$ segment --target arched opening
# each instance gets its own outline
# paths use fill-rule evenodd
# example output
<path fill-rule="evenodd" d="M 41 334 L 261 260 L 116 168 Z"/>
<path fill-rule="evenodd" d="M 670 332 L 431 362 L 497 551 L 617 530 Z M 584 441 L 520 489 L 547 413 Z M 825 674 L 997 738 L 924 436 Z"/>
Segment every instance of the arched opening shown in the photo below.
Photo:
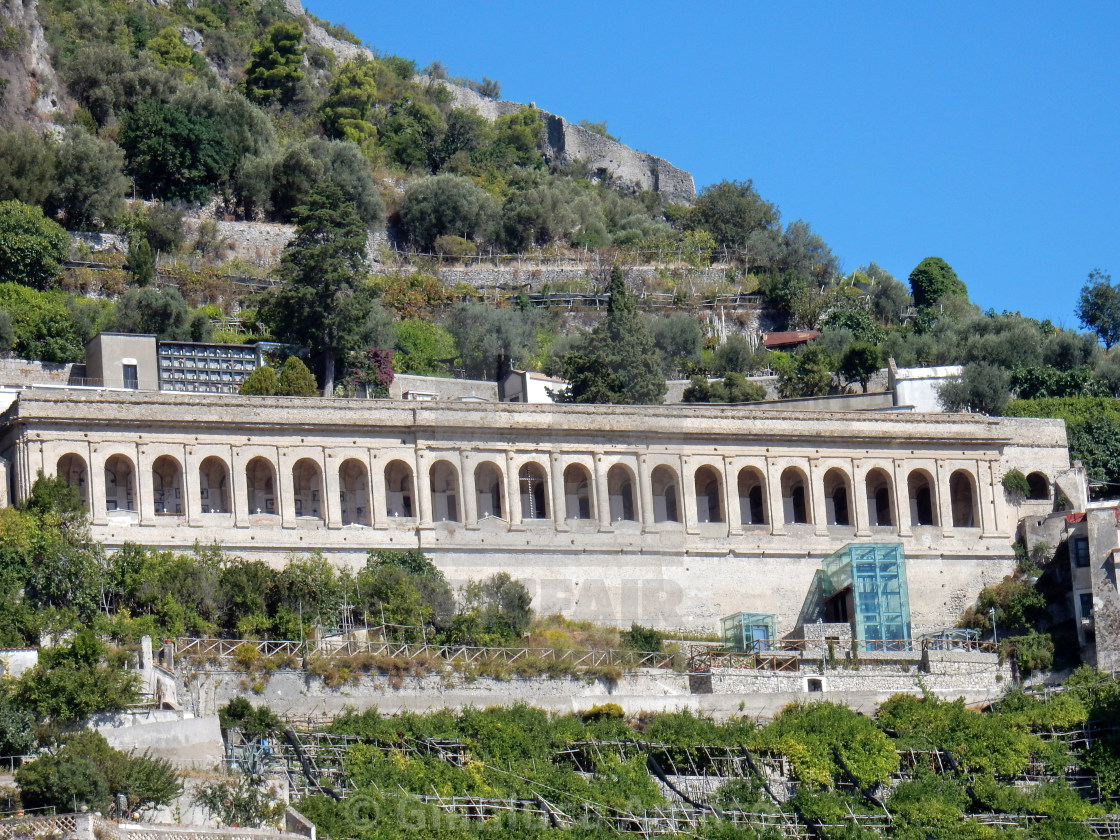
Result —
<path fill-rule="evenodd" d="M 250 514 L 277 514 L 276 487 L 276 480 L 275 471 L 271 462 L 264 458 L 259 456 L 250 460 L 246 467 L 246 482 L 248 506 Z"/>
<path fill-rule="evenodd" d="M 88 473 L 86 461 L 79 455 L 70 453 L 60 457 L 57 463 L 56 474 L 65 480 L 68 484 L 76 489 L 85 507 L 89 510 Z"/>
<path fill-rule="evenodd" d="M 669 521 L 674 522 L 681 522 L 678 501 L 679 496 L 676 472 L 667 466 L 661 465 L 655 468 L 651 475 L 651 481 L 654 509 L 654 522 L 661 522 Z"/>
<path fill-rule="evenodd" d="M 477 465 L 475 471 L 475 483 L 477 502 L 477 515 L 480 520 L 487 517 L 504 518 L 503 491 L 503 478 L 500 469 L 492 463 L 487 462 Z"/>
<path fill-rule="evenodd" d="M 113 455 L 105 462 L 105 485 L 106 511 L 122 510 L 135 511 L 135 470 L 132 462 L 128 457 L 121 455 Z"/>
<path fill-rule="evenodd" d="M 339 486 L 342 525 L 371 525 L 368 476 L 366 465 L 362 461 L 352 458 L 344 461 L 339 468 Z"/>
<path fill-rule="evenodd" d="M 201 463 L 199 469 L 199 486 L 201 509 L 202 513 L 230 513 L 230 501 L 229 472 L 226 464 L 221 458 L 214 456 L 207 456 Z"/>
<path fill-rule="evenodd" d="M 848 476 L 841 469 L 833 468 L 826 471 L 823 481 L 825 497 L 825 512 L 826 524 L 845 527 L 852 525 L 852 516 L 850 504 L 850 487 Z"/>
<path fill-rule="evenodd" d="M 737 481 L 741 522 L 744 525 L 759 525 L 766 524 L 766 517 L 764 487 L 764 480 L 760 471 L 754 468 L 748 467 L 740 470 Z"/>
<path fill-rule="evenodd" d="M 782 472 L 781 482 L 784 518 L 787 524 L 806 524 L 810 523 L 809 509 L 806 479 L 802 471 L 794 467 L 790 467 Z"/>
<path fill-rule="evenodd" d="M 385 469 L 386 498 L 387 516 L 393 518 L 409 518 L 414 516 L 412 484 L 412 471 L 407 464 L 402 461 L 396 460 L 389 463 Z"/>
<path fill-rule="evenodd" d="M 163 455 L 155 459 L 152 468 L 154 513 L 158 515 L 183 515 L 182 471 L 179 463 L 173 456 Z"/>
<path fill-rule="evenodd" d="M 519 484 L 521 500 L 522 520 L 545 519 L 549 517 L 547 502 L 547 477 L 544 470 L 538 463 L 527 463 L 520 468 L 519 475 Z"/>
<path fill-rule="evenodd" d="M 952 512 L 952 521 L 953 527 L 978 527 L 978 515 L 975 504 L 976 496 L 971 474 L 964 470 L 957 470 L 950 475 L 949 489 Z"/>
<path fill-rule="evenodd" d="M 591 480 L 589 472 L 586 468 L 578 464 L 572 464 L 565 469 L 564 474 L 566 518 L 576 520 L 591 520 Z"/>
<path fill-rule="evenodd" d="M 444 521 L 459 522 L 458 505 L 458 472 L 450 462 L 442 460 L 433 464 L 429 472 L 429 477 L 432 500 L 432 520 L 439 522 Z"/>
<path fill-rule="evenodd" d="M 696 497 L 696 506 L 697 522 L 702 523 L 718 523 L 724 521 L 722 507 L 720 475 L 710 466 L 702 466 L 695 473 L 694 478 Z"/>
<path fill-rule="evenodd" d="M 324 497 L 322 485 L 322 474 L 318 464 L 310 458 L 304 458 L 297 461 L 293 468 L 294 502 L 295 516 L 322 519 L 322 501 Z"/>
<path fill-rule="evenodd" d="M 608 494 L 610 505 L 610 518 L 612 522 L 637 520 L 636 511 L 633 474 L 629 468 L 617 463 L 608 470 Z"/>
<path fill-rule="evenodd" d="M 869 522 L 870 527 L 884 527 L 896 525 L 893 513 L 891 486 L 891 480 L 886 471 L 877 468 L 869 471 L 865 480 Z"/>
<path fill-rule="evenodd" d="M 1032 500 L 1048 500 L 1050 497 L 1050 484 L 1046 475 L 1038 471 L 1030 473 L 1027 477 L 1029 489 L 1028 499 Z"/>
<path fill-rule="evenodd" d="M 933 490 L 933 482 L 931 476 L 925 470 L 914 470 L 908 475 L 907 486 L 912 524 L 916 526 L 933 526 L 937 524 L 937 511 L 936 500 Z"/>

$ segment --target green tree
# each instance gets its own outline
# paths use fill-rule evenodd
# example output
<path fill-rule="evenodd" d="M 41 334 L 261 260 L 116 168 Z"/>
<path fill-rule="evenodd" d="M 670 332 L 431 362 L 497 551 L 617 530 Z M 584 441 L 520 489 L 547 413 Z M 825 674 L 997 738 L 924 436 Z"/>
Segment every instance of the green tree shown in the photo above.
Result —
<path fill-rule="evenodd" d="M 958 376 L 952 377 L 940 386 L 938 393 L 943 406 L 949 411 L 966 411 L 998 416 L 1002 414 L 1008 402 L 1011 379 L 1010 374 L 1004 369 L 986 362 L 967 363 Z"/>
<path fill-rule="evenodd" d="M 278 393 L 287 396 L 315 396 L 320 392 L 314 377 L 302 360 L 294 356 L 289 356 L 283 364 L 278 376 Z"/>
<path fill-rule="evenodd" d="M 22 675 L 15 689 L 15 699 L 20 706 L 30 711 L 39 720 L 45 720 L 64 725 L 76 723 L 97 712 L 122 710 L 137 699 L 135 675 L 105 661 L 106 646 L 89 631 L 82 631 L 70 643 L 42 651 L 37 665 Z"/>
<path fill-rule="evenodd" d="M 143 287 L 149 285 L 154 278 L 156 269 L 155 256 L 147 239 L 139 235 L 133 235 L 128 241 L 128 257 L 127 268 L 132 275 L 137 285 Z"/>
<path fill-rule="evenodd" d="M 910 274 L 909 281 L 914 302 L 917 307 L 930 307 L 939 303 L 941 299 L 949 295 L 967 298 L 967 288 L 946 261 L 939 257 L 927 257 L 920 262 Z"/>
<path fill-rule="evenodd" d="M 15 353 L 21 358 L 53 362 L 79 362 L 84 357 L 84 343 L 67 304 L 67 296 L 60 292 L 40 292 L 19 283 L 0 283 L 0 311 L 6 312 L 11 322 Z"/>
<path fill-rule="evenodd" d="M 1094 331 L 1107 349 L 1120 342 L 1120 286 L 1112 284 L 1110 275 L 1098 269 L 1090 272 L 1087 283 L 1082 287 L 1075 311 L 1082 325 Z"/>
<path fill-rule="evenodd" d="M 393 355 L 394 369 L 400 373 L 433 376 L 449 376 L 457 358 L 455 340 L 451 333 L 442 327 L 419 319 L 406 319 L 396 324 L 396 343 Z"/>
<path fill-rule="evenodd" d="M 265 37 L 253 47 L 251 60 L 246 69 L 244 84 L 247 96 L 253 101 L 263 105 L 288 105 L 295 98 L 296 92 L 305 75 L 301 69 L 305 49 L 303 45 L 303 31 L 297 23 L 277 23 L 271 27 Z"/>
<path fill-rule="evenodd" d="M 822 346 L 812 344 L 777 367 L 779 396 L 783 398 L 810 397 L 827 395 L 831 389 L 836 362 Z"/>
<path fill-rule="evenodd" d="M 58 153 L 59 166 L 57 183 L 50 200 L 50 205 L 60 211 L 72 228 L 86 229 L 105 225 L 121 211 L 130 184 L 128 178 L 123 175 L 124 153 L 116 143 L 90 134 L 75 125 L 69 129 Z"/>
<path fill-rule="evenodd" d="M 11 131 L 0 131 L 0 201 L 18 201 L 29 205 L 40 206 L 46 202 L 55 186 L 57 165 L 56 150 L 45 137 L 26 126 L 21 126 Z"/>
<path fill-rule="evenodd" d="M 780 214 L 774 204 L 762 200 L 750 180 L 745 182 L 735 181 L 725 181 L 705 187 L 701 190 L 686 216 L 684 223 L 687 229 L 708 231 L 719 246 L 743 250 L 748 250 L 754 233 L 777 228 Z"/>
<path fill-rule="evenodd" d="M 869 342 L 857 341 L 851 344 L 841 357 L 839 367 L 839 372 L 842 377 L 849 382 L 860 382 L 863 392 L 867 393 L 869 378 L 880 370 L 882 359 L 879 348 Z"/>
<path fill-rule="evenodd" d="M 608 290 L 610 297 L 607 315 L 562 361 L 564 377 L 570 383 L 561 398 L 565 401 L 581 403 L 658 404 L 662 402 L 667 389 L 664 377 L 664 366 L 644 318 L 639 313 L 626 287 L 622 271 L 617 265 L 612 268 Z"/>
<path fill-rule="evenodd" d="M 153 334 L 162 340 L 183 341 L 208 341 L 211 333 L 209 319 L 203 311 L 192 312 L 179 291 L 175 287 L 157 288 L 129 288 L 119 299 L 113 318 L 114 329 L 119 332 L 142 334 Z"/>
<path fill-rule="evenodd" d="M 41 209 L 15 201 L 2 201 L 0 205 L 0 281 L 18 283 L 40 289 L 49 288 L 61 273 L 60 263 L 67 258 L 70 240 L 65 230 L 55 222 L 45 217 Z"/>
<path fill-rule="evenodd" d="M 239 394 L 257 396 L 272 396 L 277 394 L 280 388 L 275 369 L 266 364 L 254 369 L 242 382 L 239 389 Z"/>
<path fill-rule="evenodd" d="M 144 99 L 122 116 L 119 140 L 127 159 L 127 167 L 141 193 L 144 197 L 204 203 L 233 166 L 233 153 L 227 138 L 217 123 L 211 118 L 192 115 L 178 106 Z"/>
<path fill-rule="evenodd" d="M 497 206 L 493 198 L 470 179 L 455 175 L 445 174 L 417 180 L 409 184 L 402 199 L 399 213 L 402 233 L 416 247 L 431 251 L 437 238 L 444 235 L 454 235 L 472 240 L 487 230 L 496 216 Z"/>
<path fill-rule="evenodd" d="M 700 363 L 703 338 L 699 323 L 694 316 L 686 313 L 677 313 L 665 318 L 654 319 L 650 326 L 655 345 L 666 364 L 666 372 L 667 377 L 673 370 L 687 370 Z"/>
<path fill-rule="evenodd" d="M 380 143 L 395 163 L 408 170 L 427 171 L 434 169 L 437 164 L 439 146 L 444 130 L 443 118 L 433 105 L 416 98 L 408 98 L 392 102 L 387 118 L 380 125 Z"/>
<path fill-rule="evenodd" d="M 376 65 L 367 59 L 359 58 L 346 61 L 338 70 L 331 82 L 330 92 L 320 108 L 321 117 L 325 133 L 334 139 L 347 140 L 359 145 L 376 137 L 376 130 L 370 121 L 374 104 L 377 100 Z"/>
<path fill-rule="evenodd" d="M 514 368 L 523 367 L 537 349 L 537 330 L 540 320 L 536 311 L 507 308 L 499 309 L 481 304 L 469 303 L 460 305 L 454 309 L 446 324 L 448 330 L 454 338 L 459 357 L 468 377 L 493 380 Z"/>
<path fill-rule="evenodd" d="M 337 360 L 348 350 L 355 337 L 354 330 L 364 322 L 372 303 L 354 292 L 365 275 L 366 229 L 352 206 L 344 200 L 342 191 L 331 182 L 312 192 L 306 206 L 297 212 L 299 222 L 294 236 L 285 247 L 277 273 L 282 285 L 265 298 L 258 314 L 278 335 L 308 347 L 321 362 L 321 381 L 325 395 L 333 394 Z"/>

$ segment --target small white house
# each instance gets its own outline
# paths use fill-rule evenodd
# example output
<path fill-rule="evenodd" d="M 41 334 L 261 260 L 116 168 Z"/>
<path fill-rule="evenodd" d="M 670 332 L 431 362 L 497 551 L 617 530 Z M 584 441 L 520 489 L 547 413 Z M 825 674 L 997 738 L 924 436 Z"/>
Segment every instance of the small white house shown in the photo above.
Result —
<path fill-rule="evenodd" d="M 558 392 L 567 388 L 569 383 L 562 379 L 551 377 L 541 373 L 517 370 L 512 370 L 499 381 L 499 401 L 542 404 L 556 402 L 549 392 Z"/>

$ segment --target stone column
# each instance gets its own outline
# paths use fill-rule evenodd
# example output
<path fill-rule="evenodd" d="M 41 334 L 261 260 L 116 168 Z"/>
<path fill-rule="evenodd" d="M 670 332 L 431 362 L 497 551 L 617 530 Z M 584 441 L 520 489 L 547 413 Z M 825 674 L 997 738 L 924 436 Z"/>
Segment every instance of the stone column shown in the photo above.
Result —
<path fill-rule="evenodd" d="M 511 527 L 520 526 L 522 522 L 521 502 L 519 488 L 519 482 L 513 449 L 508 449 L 506 453 L 506 467 L 505 472 L 507 507 L 507 517 Z"/>
<path fill-rule="evenodd" d="M 998 502 L 999 493 L 996 489 L 998 485 L 995 476 L 994 465 L 992 461 L 978 461 L 976 463 L 977 504 L 979 513 L 982 538 L 998 537 L 1000 529 Z"/>
<path fill-rule="evenodd" d="M 771 535 L 781 536 L 786 534 L 785 525 L 785 514 L 781 482 L 781 472 L 773 463 L 769 456 L 765 461 L 766 494 L 767 512 Z"/>
<path fill-rule="evenodd" d="M 321 447 L 321 461 L 323 473 L 323 491 L 325 495 L 321 509 L 324 515 L 326 527 L 330 529 L 338 529 L 342 527 L 341 487 L 339 471 L 340 463 L 333 453 Z"/>
<path fill-rule="evenodd" d="M 459 464 L 460 484 L 463 496 L 463 517 L 464 525 L 470 529 L 478 528 L 477 519 L 477 489 L 475 483 L 474 466 L 471 460 L 469 452 L 459 451 Z"/>
<path fill-rule="evenodd" d="M 285 528 L 296 528 L 296 516 L 294 502 L 294 476 L 293 471 L 294 459 L 277 447 L 275 450 L 276 454 L 273 461 L 276 472 L 277 511 L 281 514 L 281 525 Z"/>
<path fill-rule="evenodd" d="M 606 471 L 602 462 L 603 454 L 600 450 L 593 453 L 593 461 L 596 509 L 598 513 L 599 527 L 601 531 L 610 530 L 612 526 L 610 510 L 609 492 Z"/>
<path fill-rule="evenodd" d="M 827 536 L 827 521 L 824 500 L 823 473 L 819 458 L 811 457 L 809 461 L 808 487 L 809 499 L 807 500 L 811 507 L 815 534 L 819 536 Z"/>
<path fill-rule="evenodd" d="M 953 532 L 952 501 L 949 483 L 949 474 L 942 459 L 938 459 L 935 463 L 935 482 L 937 486 L 937 497 L 939 517 L 939 523 L 943 536 L 952 536 Z"/>
<path fill-rule="evenodd" d="M 135 502 L 136 511 L 141 525 L 155 525 L 154 496 L 154 487 L 151 458 L 149 460 L 146 445 L 136 444 L 134 458 L 135 470 L 133 478 L 136 493 Z"/>
<path fill-rule="evenodd" d="M 899 537 L 912 537 L 912 524 L 908 489 L 907 476 L 904 463 L 896 458 L 893 462 L 893 490 L 896 526 Z"/>
<path fill-rule="evenodd" d="M 384 468 L 380 463 L 376 451 L 367 449 L 368 479 L 370 521 L 373 528 L 385 530 L 388 526 L 387 498 Z"/>
<path fill-rule="evenodd" d="M 90 443 L 87 464 L 88 477 L 87 482 L 88 491 L 91 507 L 91 515 L 92 523 L 96 525 L 105 525 L 107 521 L 106 496 L 105 489 L 105 473 L 104 458 L 99 453 L 95 455 L 96 449 Z M 25 493 L 22 498 L 27 498 Z"/>
<path fill-rule="evenodd" d="M 236 528 L 248 528 L 250 514 L 247 493 L 247 481 L 245 471 L 246 463 L 239 450 L 230 445 L 229 449 L 228 465 L 230 477 L 230 502 Z"/>
<path fill-rule="evenodd" d="M 421 449 L 418 440 L 415 451 L 414 501 L 417 507 L 413 512 L 420 528 L 430 528 L 434 525 L 432 519 L 431 484 L 429 455 L 426 449 Z"/>
<path fill-rule="evenodd" d="M 637 469 L 638 473 L 640 514 L 640 520 L 645 532 L 656 530 L 655 514 L 652 490 L 652 478 L 647 455 L 639 456 Z"/>
<path fill-rule="evenodd" d="M 859 460 L 851 459 L 852 467 L 850 472 L 852 485 L 851 489 L 855 531 L 857 537 L 871 536 L 866 479 L 866 471 Z"/>
<path fill-rule="evenodd" d="M 564 467 L 561 453 L 553 450 L 550 454 L 550 467 L 551 491 L 550 491 L 554 524 L 557 531 L 569 531 L 566 521 L 566 502 L 563 477 Z"/>
<path fill-rule="evenodd" d="M 190 458 L 191 453 L 185 444 L 182 447 L 182 456 L 180 460 L 182 473 L 181 482 L 183 521 L 189 526 L 195 525 L 197 518 L 200 513 L 201 501 L 198 491 L 195 487 L 195 480 L 198 475 L 197 464 L 192 464 Z"/>
<path fill-rule="evenodd" d="M 723 508 L 729 536 L 738 536 L 743 534 L 741 518 L 739 507 L 737 477 L 733 483 L 734 470 L 732 464 L 733 459 L 728 456 L 723 456 Z M 735 501 L 734 506 L 732 502 L 733 497 Z M 732 491 L 734 486 L 734 498 Z"/>
<path fill-rule="evenodd" d="M 698 534 L 697 502 L 695 488 L 695 476 L 692 469 L 690 456 L 683 453 L 680 457 L 682 512 L 682 517 L 686 534 Z"/>

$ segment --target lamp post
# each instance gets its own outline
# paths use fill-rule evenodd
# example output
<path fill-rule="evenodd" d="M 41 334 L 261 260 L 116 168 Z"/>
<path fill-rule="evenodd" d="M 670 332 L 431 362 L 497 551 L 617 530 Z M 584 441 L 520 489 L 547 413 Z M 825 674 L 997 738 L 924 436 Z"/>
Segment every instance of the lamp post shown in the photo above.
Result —
<path fill-rule="evenodd" d="M 991 620 L 993 632 L 993 640 L 994 644 L 998 644 L 998 632 L 996 624 L 995 613 L 995 609 L 996 608 L 992 607 L 989 609 L 989 613 Z"/>

